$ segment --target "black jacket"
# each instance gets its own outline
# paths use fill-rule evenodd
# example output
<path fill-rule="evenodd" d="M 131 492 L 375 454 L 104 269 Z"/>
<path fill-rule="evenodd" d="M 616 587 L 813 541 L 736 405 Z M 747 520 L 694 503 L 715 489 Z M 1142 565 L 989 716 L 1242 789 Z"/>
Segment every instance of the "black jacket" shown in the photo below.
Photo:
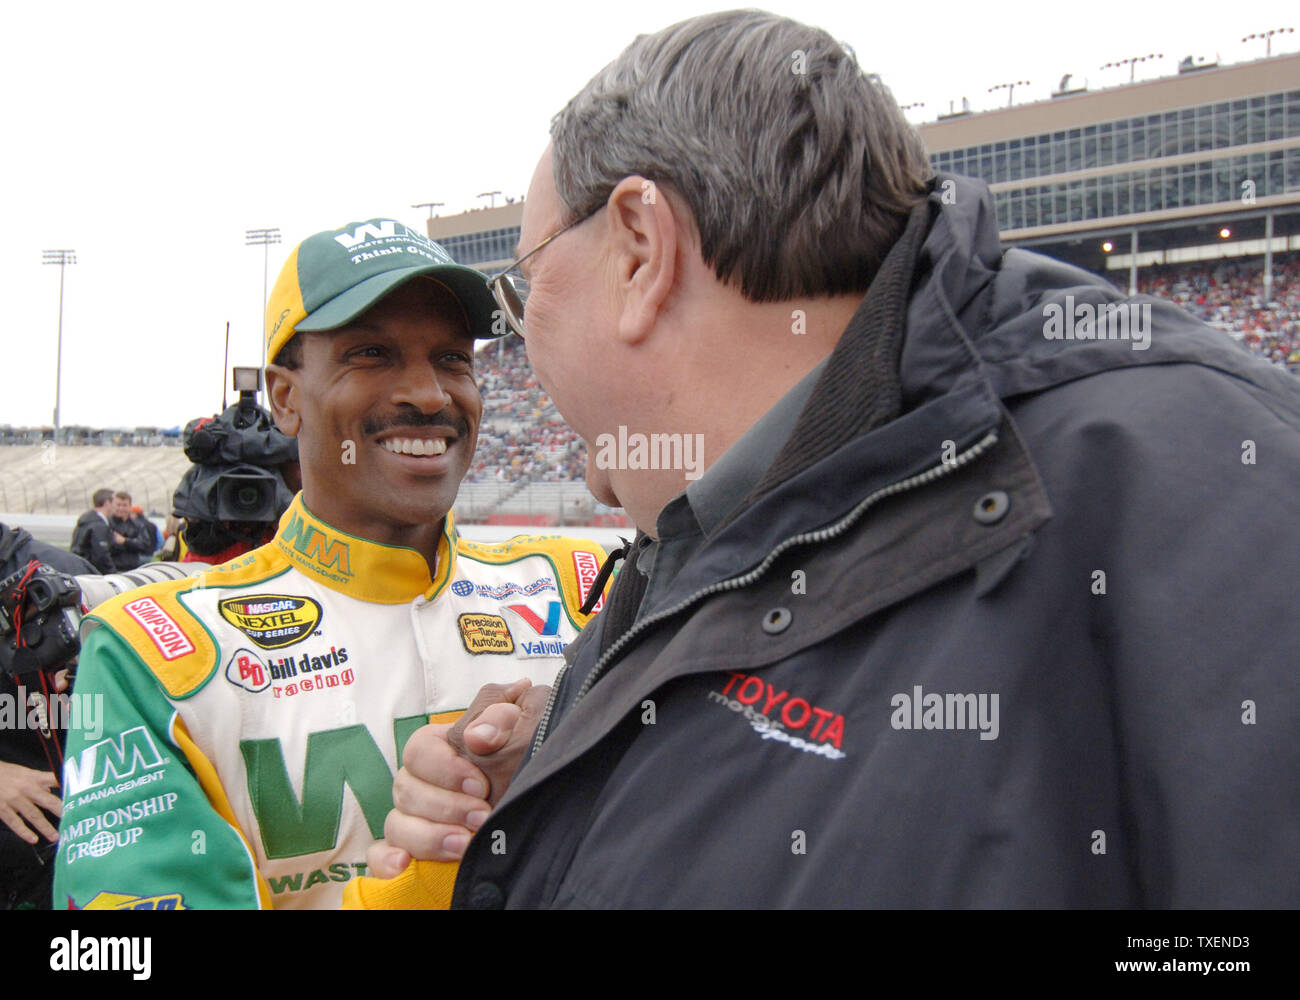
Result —
<path fill-rule="evenodd" d="M 115 517 L 110 519 L 110 528 L 124 537 L 124 543 L 112 543 L 112 557 L 116 572 L 128 572 L 139 567 L 152 553 L 152 534 L 146 536 L 144 525 L 130 519 L 120 519 Z"/>
<path fill-rule="evenodd" d="M 70 548 L 71 552 L 90 562 L 97 571 L 104 574 L 110 574 L 118 571 L 113 558 L 112 530 L 109 525 L 94 509 L 82 514 L 75 527 Z"/>
<path fill-rule="evenodd" d="M 1295 906 L 1300 903 L 1299 687 L 1295 682 L 1300 619 L 1291 611 L 1300 543 L 1300 383 L 1168 304 L 1151 299 L 1148 349 L 1120 340 L 1051 339 L 1048 317 L 1065 306 L 1129 302 L 1093 275 L 1024 250 L 1002 251 L 988 191 L 959 177 L 952 205 L 936 193 L 914 215 L 833 354 L 791 437 L 757 489 L 681 571 L 666 596 L 629 630 L 642 577 L 624 567 L 603 611 L 577 640 L 532 753 L 461 863 L 454 906 L 596 907 L 1164 907 Z"/>
<path fill-rule="evenodd" d="M 133 518 L 131 522 L 137 533 L 142 558 L 140 563 L 149 562 L 159 549 L 161 542 L 158 530 L 155 524 L 142 514 L 139 518 Z"/>

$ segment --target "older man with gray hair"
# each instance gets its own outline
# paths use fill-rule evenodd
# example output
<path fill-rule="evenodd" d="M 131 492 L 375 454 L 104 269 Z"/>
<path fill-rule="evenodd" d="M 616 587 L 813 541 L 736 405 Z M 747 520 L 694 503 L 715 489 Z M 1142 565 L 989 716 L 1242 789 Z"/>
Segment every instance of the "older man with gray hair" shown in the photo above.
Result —
<path fill-rule="evenodd" d="M 454 730 L 429 728 L 412 738 L 374 871 L 399 872 L 409 856 L 451 861 L 471 829 L 452 905 L 473 907 L 818 906 L 1278 907 L 1300 904 L 1300 810 L 1296 617 L 1272 613 L 1257 595 L 1289 592 L 1299 549 L 1300 385 L 1166 302 L 1126 300 L 1093 274 L 1001 243 L 991 196 L 979 181 L 932 174 L 923 149 L 887 91 L 825 32 L 757 11 L 709 14 L 639 38 L 558 114 L 526 202 L 518 263 L 531 288 L 526 311 L 508 275 L 494 282 L 499 301 L 561 413 L 592 447 L 588 480 L 598 499 L 625 507 L 641 529 L 601 613 L 576 641 L 546 706 L 514 706 L 489 692 Z M 1067 305 L 1097 314 L 1130 311 L 1144 338 L 1053 336 L 1052 320 Z M 646 443 L 699 434 L 705 474 L 694 479 Z M 489 797 L 463 792 L 485 778 Z"/>

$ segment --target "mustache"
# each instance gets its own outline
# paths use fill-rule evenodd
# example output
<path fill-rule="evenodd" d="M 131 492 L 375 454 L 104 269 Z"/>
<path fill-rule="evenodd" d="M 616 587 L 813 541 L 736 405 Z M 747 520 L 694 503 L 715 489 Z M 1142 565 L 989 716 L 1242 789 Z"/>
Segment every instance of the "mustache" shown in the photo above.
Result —
<path fill-rule="evenodd" d="M 458 437 L 468 436 L 470 429 L 468 423 L 463 417 L 457 418 L 441 411 L 427 415 L 413 406 L 390 416 L 372 417 L 363 420 L 362 429 L 367 436 L 373 436 L 394 429 L 444 426 L 453 430 Z"/>

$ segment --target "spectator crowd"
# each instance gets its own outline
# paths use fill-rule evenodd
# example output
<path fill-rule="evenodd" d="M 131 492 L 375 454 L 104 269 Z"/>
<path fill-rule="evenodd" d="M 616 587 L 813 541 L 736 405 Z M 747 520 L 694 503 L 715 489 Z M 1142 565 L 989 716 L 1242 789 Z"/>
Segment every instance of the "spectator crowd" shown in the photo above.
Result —
<path fill-rule="evenodd" d="M 1300 373 L 1300 253 L 1288 253 L 1274 256 L 1272 294 L 1267 302 L 1264 297 L 1262 258 L 1201 262 L 1149 267 L 1139 270 L 1139 292 L 1171 300 L 1199 319 L 1228 334 L 1255 353 L 1296 373 Z M 1125 291 L 1128 283 L 1122 279 L 1118 282 Z"/>
<path fill-rule="evenodd" d="M 567 426 L 538 382 L 528 362 L 522 341 L 513 336 L 487 345 L 476 357 L 479 387 L 483 398 L 483 416 L 475 457 L 466 482 L 581 482 L 585 474 L 586 460 L 583 440 Z"/>

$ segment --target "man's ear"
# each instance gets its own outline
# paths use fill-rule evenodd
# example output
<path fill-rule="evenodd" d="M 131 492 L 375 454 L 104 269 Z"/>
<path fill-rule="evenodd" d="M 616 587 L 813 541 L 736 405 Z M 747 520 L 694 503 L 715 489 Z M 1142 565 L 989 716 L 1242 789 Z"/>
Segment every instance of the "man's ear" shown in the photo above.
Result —
<path fill-rule="evenodd" d="M 270 408 L 277 427 L 288 436 L 296 436 L 301 426 L 301 416 L 298 410 L 298 385 L 299 371 L 268 363 L 265 368 L 265 378 Z"/>
<path fill-rule="evenodd" d="M 616 277 L 621 304 L 617 335 L 629 344 L 640 341 L 653 330 L 673 287 L 676 276 L 679 229 L 684 220 L 680 209 L 676 209 L 663 190 L 653 181 L 634 175 L 622 180 L 611 193 L 608 201 L 611 257 L 616 266 Z"/>

